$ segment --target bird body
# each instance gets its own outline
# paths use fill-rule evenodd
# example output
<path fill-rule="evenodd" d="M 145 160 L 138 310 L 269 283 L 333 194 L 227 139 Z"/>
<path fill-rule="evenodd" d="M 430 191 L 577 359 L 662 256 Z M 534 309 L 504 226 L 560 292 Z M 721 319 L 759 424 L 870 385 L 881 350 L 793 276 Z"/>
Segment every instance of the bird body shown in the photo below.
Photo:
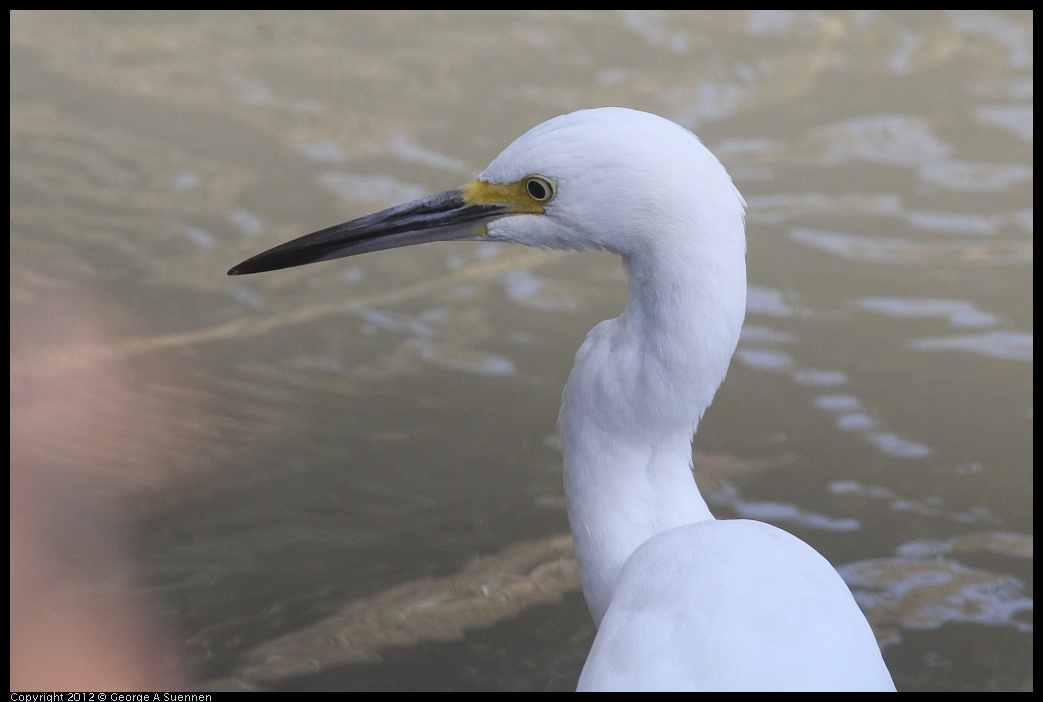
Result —
<path fill-rule="evenodd" d="M 838 573 L 820 554 L 796 537 L 762 522 L 714 519 L 693 479 L 691 444 L 696 427 L 724 378 L 739 339 L 746 303 L 744 202 L 722 165 L 691 132 L 661 117 L 623 108 L 602 108 L 563 115 L 535 127 L 506 148 L 477 179 L 460 188 L 402 205 L 288 242 L 232 268 L 231 274 L 254 273 L 421 242 L 468 239 L 495 240 L 555 249 L 605 249 L 621 255 L 629 284 L 628 305 L 619 317 L 598 324 L 583 342 L 565 387 L 559 421 L 568 512 L 584 596 L 599 630 L 577 686 L 582 690 L 894 690 L 870 626 Z"/>
<path fill-rule="evenodd" d="M 738 520 L 707 520 L 670 529 L 647 540 L 627 560 L 580 677 L 578 690 L 767 691 L 888 691 L 895 690 L 871 629 L 837 571 L 809 545 L 784 531 L 762 522 Z"/>

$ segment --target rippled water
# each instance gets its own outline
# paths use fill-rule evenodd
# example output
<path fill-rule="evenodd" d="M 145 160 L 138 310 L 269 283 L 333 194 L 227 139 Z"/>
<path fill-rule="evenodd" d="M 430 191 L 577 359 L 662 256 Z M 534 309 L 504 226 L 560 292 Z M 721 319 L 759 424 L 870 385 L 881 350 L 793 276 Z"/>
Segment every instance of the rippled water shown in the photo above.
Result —
<path fill-rule="evenodd" d="M 1033 15 L 1020 12 L 635 12 L 487 13 L 13 13 L 11 17 L 12 645 L 12 689 L 193 686 L 292 689 L 571 689 L 594 633 L 569 560 L 555 422 L 561 388 L 583 334 L 626 304 L 619 263 L 607 254 L 566 255 L 487 244 L 437 244 L 246 278 L 226 278 L 228 267 L 276 243 L 395 203 L 462 184 L 529 126 L 572 109 L 611 104 L 653 111 L 693 129 L 727 166 L 748 202 L 750 303 L 739 351 L 695 442 L 697 477 L 717 516 L 769 520 L 807 540 L 838 566 L 866 611 L 900 690 L 1032 689 Z"/>

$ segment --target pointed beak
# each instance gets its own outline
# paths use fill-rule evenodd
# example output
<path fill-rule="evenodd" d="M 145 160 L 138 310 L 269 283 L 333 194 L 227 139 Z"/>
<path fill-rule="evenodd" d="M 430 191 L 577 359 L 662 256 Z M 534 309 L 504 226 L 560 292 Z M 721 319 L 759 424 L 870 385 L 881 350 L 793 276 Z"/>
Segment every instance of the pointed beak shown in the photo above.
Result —
<path fill-rule="evenodd" d="M 227 275 L 242 275 L 276 270 L 365 253 L 429 242 L 468 239 L 486 235 L 486 224 L 500 217 L 513 214 L 542 214 L 542 207 L 526 201 L 516 184 L 499 185 L 473 180 L 462 187 L 399 205 L 295 239 L 252 257 L 229 270 Z"/>

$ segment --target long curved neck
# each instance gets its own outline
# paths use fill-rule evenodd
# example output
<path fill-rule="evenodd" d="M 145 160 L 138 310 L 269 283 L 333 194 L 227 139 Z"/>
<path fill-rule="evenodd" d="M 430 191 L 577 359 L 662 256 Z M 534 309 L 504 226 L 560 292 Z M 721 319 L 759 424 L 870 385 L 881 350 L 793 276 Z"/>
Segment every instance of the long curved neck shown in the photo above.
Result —
<path fill-rule="evenodd" d="M 681 525 L 713 518 L 693 479 L 691 442 L 697 424 L 725 374 L 737 342 L 745 309 L 744 239 L 720 253 L 719 260 L 707 260 L 707 254 L 660 257 L 623 256 L 629 283 L 629 304 L 621 316 L 595 326 L 577 353 L 576 363 L 565 388 L 559 421 L 564 453 L 564 483 L 577 560 L 585 597 L 595 622 L 600 625 L 623 565 L 636 548 L 652 536 Z"/>

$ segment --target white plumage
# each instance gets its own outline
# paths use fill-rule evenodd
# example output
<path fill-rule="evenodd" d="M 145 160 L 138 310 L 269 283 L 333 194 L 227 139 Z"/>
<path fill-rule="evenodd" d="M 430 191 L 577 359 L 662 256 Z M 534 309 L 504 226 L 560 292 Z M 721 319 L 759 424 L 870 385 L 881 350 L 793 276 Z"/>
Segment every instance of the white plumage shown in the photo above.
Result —
<path fill-rule="evenodd" d="M 560 418 L 568 511 L 584 595 L 599 630 L 578 684 L 579 690 L 894 690 L 893 684 L 869 625 L 837 571 L 809 545 L 774 526 L 747 520 L 715 520 L 693 480 L 691 442 L 697 425 L 725 376 L 744 319 L 746 298 L 744 202 L 721 164 L 689 131 L 658 116 L 621 108 L 603 108 L 566 114 L 535 127 L 504 150 L 476 180 L 458 189 L 402 205 L 295 240 L 245 261 L 229 273 L 252 273 L 428 241 L 478 238 L 565 249 L 602 248 L 621 255 L 629 286 L 629 303 L 620 317 L 597 324 L 582 344 L 564 391 Z"/>

